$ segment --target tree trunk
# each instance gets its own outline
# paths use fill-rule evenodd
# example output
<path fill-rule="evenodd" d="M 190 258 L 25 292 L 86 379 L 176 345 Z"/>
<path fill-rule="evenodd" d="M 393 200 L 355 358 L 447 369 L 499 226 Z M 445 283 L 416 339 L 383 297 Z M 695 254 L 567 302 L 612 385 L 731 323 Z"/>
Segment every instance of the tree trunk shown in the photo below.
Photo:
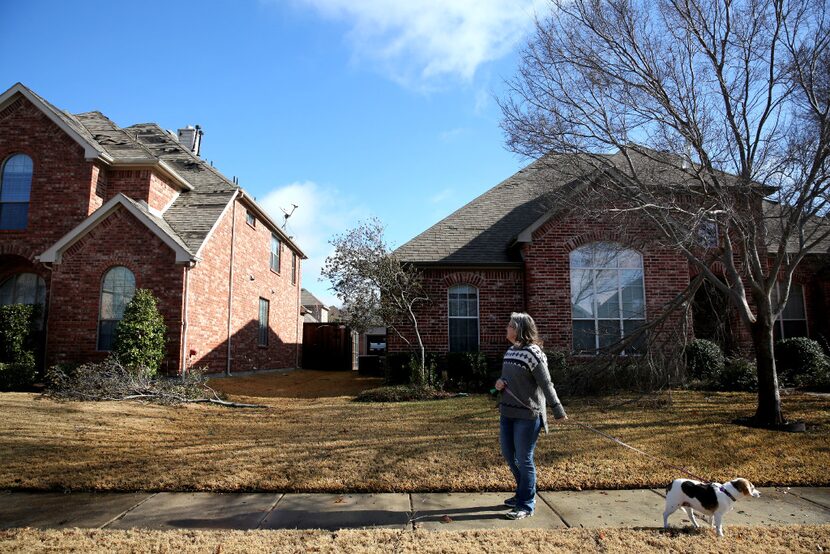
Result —
<path fill-rule="evenodd" d="M 758 403 L 756 413 L 754 417 L 754 423 L 760 426 L 772 428 L 782 425 L 784 421 L 782 412 L 774 354 L 773 341 L 773 323 L 770 317 L 764 317 L 759 314 L 758 320 L 751 327 L 751 333 L 756 356 L 758 383 Z"/>

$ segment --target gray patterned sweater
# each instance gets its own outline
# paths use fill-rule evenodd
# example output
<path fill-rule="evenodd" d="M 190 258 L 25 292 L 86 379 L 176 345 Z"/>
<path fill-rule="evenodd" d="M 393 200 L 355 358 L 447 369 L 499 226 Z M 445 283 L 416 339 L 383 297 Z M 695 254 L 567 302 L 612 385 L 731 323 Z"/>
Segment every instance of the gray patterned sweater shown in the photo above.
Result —
<path fill-rule="evenodd" d="M 547 433 L 546 401 L 550 405 L 556 420 L 566 415 L 551 381 L 546 356 L 539 346 L 533 344 L 525 347 L 510 346 L 504 357 L 501 379 L 507 383 L 507 391 L 502 392 L 500 407 L 501 415 L 512 418 L 531 419 L 541 416 L 545 430 Z"/>

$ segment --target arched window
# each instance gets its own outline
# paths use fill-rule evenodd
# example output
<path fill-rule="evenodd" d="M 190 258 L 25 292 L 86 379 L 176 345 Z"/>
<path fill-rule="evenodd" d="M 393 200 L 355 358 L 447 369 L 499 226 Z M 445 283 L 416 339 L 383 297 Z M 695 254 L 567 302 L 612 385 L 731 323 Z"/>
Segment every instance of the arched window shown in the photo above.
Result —
<path fill-rule="evenodd" d="M 35 322 L 37 329 L 42 329 L 43 323 L 46 292 L 45 282 L 43 278 L 34 273 L 18 273 L 4 280 L 0 286 L 0 305 L 23 304 L 40 306 L 41 310 L 36 315 Z"/>
<path fill-rule="evenodd" d="M 479 324 L 478 289 L 470 285 L 457 285 L 449 288 L 448 295 L 449 333 L 449 352 L 476 352 L 479 348 Z"/>
<path fill-rule="evenodd" d="M 645 322 L 645 300 L 642 256 L 637 252 L 614 243 L 598 242 L 580 247 L 570 253 L 570 279 L 574 351 L 593 354 L 616 343 L 639 328 Z M 641 351 L 644 342 L 641 338 L 624 349 L 624 353 L 631 354 Z"/>
<path fill-rule="evenodd" d="M 116 326 L 123 317 L 125 308 L 134 296 L 135 290 L 135 276 L 127 267 L 117 266 L 108 270 L 103 279 L 101 289 L 98 334 L 98 351 L 110 351 L 114 342 Z"/>
<path fill-rule="evenodd" d="M 0 177 L 0 230 L 10 230 L 25 229 L 28 221 L 28 213 L 33 167 L 32 159 L 24 154 L 14 154 L 5 160 Z"/>

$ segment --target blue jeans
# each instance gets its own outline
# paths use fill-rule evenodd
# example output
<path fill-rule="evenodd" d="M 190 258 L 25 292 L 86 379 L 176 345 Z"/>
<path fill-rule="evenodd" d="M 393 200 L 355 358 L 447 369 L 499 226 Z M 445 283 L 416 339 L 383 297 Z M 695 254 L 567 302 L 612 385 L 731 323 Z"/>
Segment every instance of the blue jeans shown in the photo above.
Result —
<path fill-rule="evenodd" d="M 516 484 L 515 496 L 516 500 L 516 508 L 533 512 L 535 507 L 536 481 L 536 470 L 534 462 L 534 452 L 537 440 L 542 426 L 541 417 L 531 419 L 509 418 L 501 415 L 500 422 L 500 442 L 502 454 L 515 478 Z"/>

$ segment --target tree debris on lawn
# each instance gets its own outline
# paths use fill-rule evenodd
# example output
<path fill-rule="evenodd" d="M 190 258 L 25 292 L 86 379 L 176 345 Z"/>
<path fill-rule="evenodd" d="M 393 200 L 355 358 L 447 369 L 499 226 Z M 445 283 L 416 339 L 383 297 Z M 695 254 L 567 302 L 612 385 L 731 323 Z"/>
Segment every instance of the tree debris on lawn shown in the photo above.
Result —
<path fill-rule="evenodd" d="M 265 405 L 232 402 L 225 400 L 213 389 L 209 386 L 203 372 L 198 370 L 191 370 L 182 376 L 174 378 L 154 378 L 150 372 L 124 366 L 116 359 L 112 357 L 100 363 L 87 363 L 74 368 L 63 366 L 54 366 L 48 370 L 46 377 L 47 385 L 43 395 L 58 400 L 91 401 L 111 401 L 134 400 L 169 405 L 192 403 L 208 403 L 237 408 L 263 408 Z"/>

